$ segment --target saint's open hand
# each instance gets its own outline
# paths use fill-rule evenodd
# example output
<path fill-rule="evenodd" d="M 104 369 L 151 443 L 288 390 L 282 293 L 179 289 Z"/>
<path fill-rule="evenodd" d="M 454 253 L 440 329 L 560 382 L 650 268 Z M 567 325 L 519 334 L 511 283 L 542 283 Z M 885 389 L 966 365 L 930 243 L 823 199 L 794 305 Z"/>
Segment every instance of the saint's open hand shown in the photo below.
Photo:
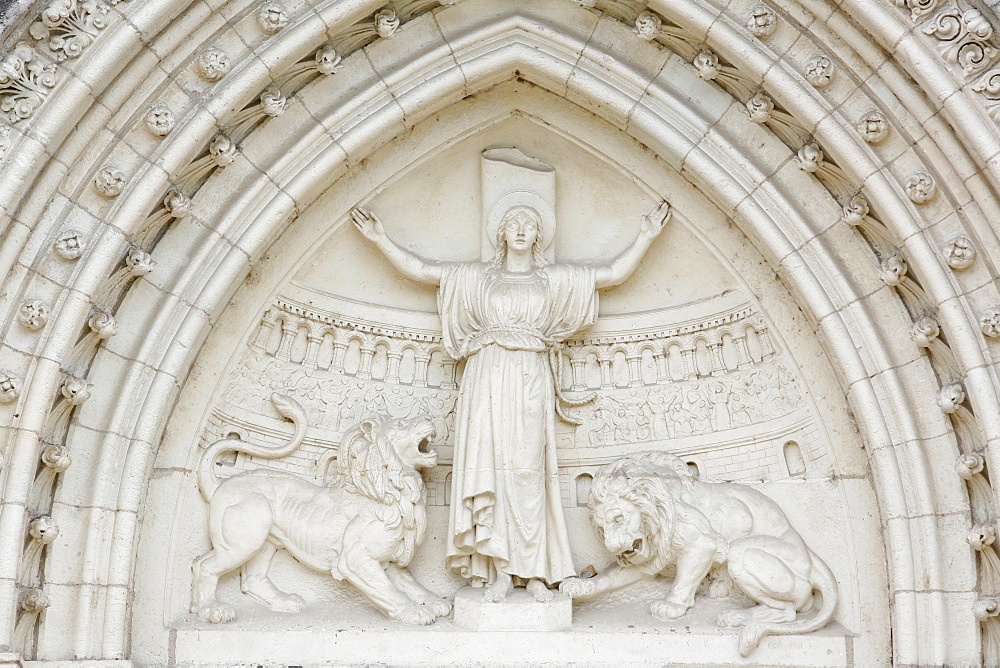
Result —
<path fill-rule="evenodd" d="M 381 220 L 374 214 L 357 207 L 351 210 L 351 215 L 354 224 L 361 233 L 363 235 L 370 240 L 374 241 L 384 235 L 384 228 Z"/>
<path fill-rule="evenodd" d="M 653 237 L 657 236 L 663 229 L 671 214 L 670 208 L 670 204 L 664 200 L 659 203 L 655 209 L 648 214 L 642 217 L 640 231 L 644 234 Z"/>

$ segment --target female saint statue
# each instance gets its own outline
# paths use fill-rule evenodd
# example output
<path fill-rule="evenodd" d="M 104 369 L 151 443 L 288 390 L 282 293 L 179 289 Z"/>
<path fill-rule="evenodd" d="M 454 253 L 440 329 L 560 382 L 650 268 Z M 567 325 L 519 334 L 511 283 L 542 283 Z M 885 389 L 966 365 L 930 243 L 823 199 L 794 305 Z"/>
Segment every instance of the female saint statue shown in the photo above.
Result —
<path fill-rule="evenodd" d="M 496 255 L 491 262 L 444 263 L 424 260 L 390 241 L 378 216 L 356 207 L 351 213 L 355 225 L 403 275 L 417 281 L 438 286 L 438 307 L 442 321 L 444 349 L 455 359 L 467 359 L 457 406 L 447 565 L 476 586 L 486 585 L 484 599 L 499 602 L 512 590 L 516 576 L 537 601 L 551 600 L 550 586 L 575 575 L 562 508 L 556 457 L 555 428 L 557 394 L 549 350 L 597 320 L 597 289 L 617 285 L 631 275 L 669 217 L 669 205 L 664 201 L 642 219 L 637 240 L 607 267 L 547 262 L 542 255 L 544 227 L 536 209 L 518 205 L 506 210 L 495 233 Z"/>

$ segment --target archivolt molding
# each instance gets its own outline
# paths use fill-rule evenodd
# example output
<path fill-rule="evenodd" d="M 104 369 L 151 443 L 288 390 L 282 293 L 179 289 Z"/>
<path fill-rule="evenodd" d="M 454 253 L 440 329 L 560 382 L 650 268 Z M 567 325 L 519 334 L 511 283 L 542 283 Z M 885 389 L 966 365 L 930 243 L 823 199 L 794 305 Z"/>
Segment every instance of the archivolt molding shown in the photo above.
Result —
<path fill-rule="evenodd" d="M 0 206 L 3 336 L 4 495 L 0 523 L 0 643 L 29 658 L 128 657 L 128 608 L 137 514 L 166 418 L 212 324 L 267 248 L 326 187 L 435 113 L 518 77 L 588 110 L 641 143 L 695 184 L 738 224 L 794 295 L 836 364 L 867 444 L 885 527 L 892 593 L 895 661 L 903 664 L 975 661 L 974 576 L 947 577 L 940 565 L 969 562 L 964 536 L 936 526 L 935 517 L 992 524 L 993 493 L 984 474 L 1000 464 L 995 349 L 979 313 L 997 304 L 996 272 L 1000 134 L 991 121 L 997 48 L 988 17 L 955 2 L 827 2 L 721 3 L 657 0 L 642 4 L 553 0 L 524 7 L 498 1 L 382 3 L 359 0 L 300 5 L 248 2 L 71 3 L 44 8 L 5 58 L 0 83 Z M 24 542 L 29 519 L 51 513 L 63 531 L 52 542 Z M 944 249 L 959 234 L 977 251 L 970 266 L 956 267 Z M 794 193 L 822 188 L 829 192 L 825 211 L 808 211 Z M 919 389 L 935 376 L 940 387 L 943 414 L 917 419 L 935 407 Z M 996 652 L 991 606 L 982 604 L 987 652 Z M 999 584 L 984 576 L 979 588 L 987 603 Z M 990 541 L 983 540 L 980 560 L 992 565 Z M 955 491 L 967 479 L 971 503 Z M 911 321 L 922 338 L 908 340 Z"/>

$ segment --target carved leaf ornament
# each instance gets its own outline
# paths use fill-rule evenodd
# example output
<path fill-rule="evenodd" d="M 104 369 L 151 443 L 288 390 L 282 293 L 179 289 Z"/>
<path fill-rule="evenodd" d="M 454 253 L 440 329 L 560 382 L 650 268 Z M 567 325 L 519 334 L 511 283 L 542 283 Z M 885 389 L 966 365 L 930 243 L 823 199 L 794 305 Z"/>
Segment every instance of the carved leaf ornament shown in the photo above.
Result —
<path fill-rule="evenodd" d="M 4 114 L 10 123 L 15 123 L 30 117 L 44 100 L 50 90 L 56 83 L 56 66 L 39 61 L 38 56 L 30 45 L 22 42 L 17 44 L 11 52 L 0 61 L 0 113 Z"/>

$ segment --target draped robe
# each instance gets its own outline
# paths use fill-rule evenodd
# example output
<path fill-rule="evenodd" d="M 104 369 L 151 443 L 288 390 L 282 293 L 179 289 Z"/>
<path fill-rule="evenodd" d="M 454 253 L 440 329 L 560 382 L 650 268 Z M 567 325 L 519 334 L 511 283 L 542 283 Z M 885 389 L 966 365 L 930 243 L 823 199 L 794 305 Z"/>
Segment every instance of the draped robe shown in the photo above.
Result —
<path fill-rule="evenodd" d="M 523 579 L 537 578 L 552 584 L 575 575 L 561 503 L 555 445 L 555 380 L 549 360 L 549 348 L 597 320 L 597 298 L 594 268 L 574 265 L 548 265 L 520 275 L 484 263 L 469 263 L 444 266 L 438 297 L 445 350 L 456 359 L 467 359 L 457 406 L 447 565 L 464 577 L 493 581 L 491 566 Z"/>

